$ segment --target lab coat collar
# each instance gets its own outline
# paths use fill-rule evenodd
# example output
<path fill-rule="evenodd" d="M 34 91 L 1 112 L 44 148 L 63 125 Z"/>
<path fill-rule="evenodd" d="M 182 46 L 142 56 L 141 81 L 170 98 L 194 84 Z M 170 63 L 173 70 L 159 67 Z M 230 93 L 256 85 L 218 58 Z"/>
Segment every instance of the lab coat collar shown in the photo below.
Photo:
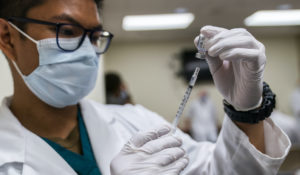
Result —
<path fill-rule="evenodd" d="M 17 119 L 10 110 L 9 107 L 11 103 L 11 97 L 3 99 L 2 105 L 0 109 L 0 131 L 1 135 L 0 140 L 0 166 L 9 163 L 21 163 L 31 168 L 23 168 L 23 174 L 34 174 L 31 172 L 39 172 L 45 175 L 51 175 L 60 172 L 63 174 L 74 175 L 76 174 L 70 166 L 44 141 L 38 136 L 25 128 Z"/>
<path fill-rule="evenodd" d="M 117 134 L 116 130 L 114 128 L 115 123 L 116 125 L 116 120 L 114 116 L 112 111 L 108 110 L 108 108 L 104 105 L 98 104 L 92 101 L 87 100 L 83 100 L 80 104 L 82 113 L 90 139 L 96 160 L 99 166 L 100 170 L 103 175 L 110 175 L 110 162 L 121 149 L 123 147 L 123 143 L 119 141 L 122 140 L 121 136 Z"/>
<path fill-rule="evenodd" d="M 98 120 L 100 119 L 103 122 L 108 125 L 112 124 L 114 123 L 116 118 L 115 117 L 107 107 L 107 105 L 104 105 L 91 100 L 86 99 L 82 99 L 84 100 L 81 100 L 79 104 L 80 104 L 82 114 L 86 114 L 89 115 L 94 114 L 92 118 Z M 97 115 L 100 111 L 101 115 L 99 116 L 95 116 L 96 113 Z"/>
<path fill-rule="evenodd" d="M 0 135 L 1 133 L 0 141 L 0 166 L 8 162 L 24 162 L 25 156 L 25 141 L 24 143 L 25 138 L 24 134 L 22 131 L 22 126 L 20 123 L 14 116 L 9 109 L 8 106 L 10 106 L 11 100 L 11 98 L 7 98 L 2 101 L 2 104 L 0 110 Z M 13 144 L 6 144 L 8 143 L 15 143 Z"/>

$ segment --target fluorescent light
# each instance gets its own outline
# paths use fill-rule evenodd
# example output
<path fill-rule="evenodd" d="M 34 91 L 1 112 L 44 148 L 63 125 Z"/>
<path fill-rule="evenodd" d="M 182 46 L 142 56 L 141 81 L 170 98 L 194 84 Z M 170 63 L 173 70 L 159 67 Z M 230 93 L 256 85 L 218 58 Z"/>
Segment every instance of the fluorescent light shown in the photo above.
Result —
<path fill-rule="evenodd" d="M 300 9 L 296 9 L 294 10 L 266 10 L 258 11 L 253 14 L 245 19 L 244 21 L 245 25 L 250 26 L 291 26 L 300 25 Z"/>
<path fill-rule="evenodd" d="M 178 14 L 165 14 L 149 15 L 145 15 L 125 16 L 123 19 L 123 29 L 127 31 L 131 31 L 150 30 L 163 30 L 180 29 L 184 29 L 188 27 L 193 21 L 195 17 L 192 13 L 180 13 Z"/>

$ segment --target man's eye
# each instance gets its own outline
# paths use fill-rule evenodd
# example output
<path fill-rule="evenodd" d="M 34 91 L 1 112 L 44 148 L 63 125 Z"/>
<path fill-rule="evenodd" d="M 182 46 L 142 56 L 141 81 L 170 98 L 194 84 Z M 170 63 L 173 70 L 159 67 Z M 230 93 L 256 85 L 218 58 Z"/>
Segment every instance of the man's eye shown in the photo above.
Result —
<path fill-rule="evenodd" d="M 64 36 L 74 36 L 75 34 L 75 32 L 71 29 L 61 29 L 60 32 L 61 35 Z"/>
<path fill-rule="evenodd" d="M 100 32 L 97 32 L 93 33 L 93 34 L 90 38 L 90 39 L 93 44 L 97 44 L 98 40 L 102 39 L 101 38 L 101 33 Z"/>
<path fill-rule="evenodd" d="M 99 39 L 99 37 L 95 36 L 94 35 L 91 39 L 91 41 L 93 44 L 97 43 L 97 42 Z"/>
<path fill-rule="evenodd" d="M 77 37 L 83 35 L 83 31 L 80 28 L 71 26 L 63 26 L 65 27 L 61 27 L 59 33 L 60 36 L 63 37 Z"/>

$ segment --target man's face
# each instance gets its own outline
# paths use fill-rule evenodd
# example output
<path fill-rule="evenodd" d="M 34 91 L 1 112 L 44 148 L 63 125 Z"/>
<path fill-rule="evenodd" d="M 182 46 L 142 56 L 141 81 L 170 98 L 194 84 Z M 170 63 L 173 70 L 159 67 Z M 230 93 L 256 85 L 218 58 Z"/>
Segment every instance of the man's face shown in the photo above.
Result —
<path fill-rule="evenodd" d="M 97 6 L 93 0 L 47 0 L 44 4 L 30 9 L 26 17 L 45 21 L 57 23 L 62 23 L 79 24 L 84 27 L 88 29 L 92 29 L 100 26 L 101 25 L 99 16 Z M 39 56 L 37 50 L 36 44 L 26 38 L 26 39 L 19 37 L 22 35 L 14 29 L 11 35 L 11 40 L 14 47 L 14 52 L 13 54 L 18 65 L 22 71 L 23 74 L 27 75 L 34 71 L 38 67 L 39 63 Z M 27 34 L 36 40 L 40 40 L 48 38 L 56 38 L 56 30 L 55 26 L 44 25 L 31 23 L 27 23 L 25 30 Z"/>

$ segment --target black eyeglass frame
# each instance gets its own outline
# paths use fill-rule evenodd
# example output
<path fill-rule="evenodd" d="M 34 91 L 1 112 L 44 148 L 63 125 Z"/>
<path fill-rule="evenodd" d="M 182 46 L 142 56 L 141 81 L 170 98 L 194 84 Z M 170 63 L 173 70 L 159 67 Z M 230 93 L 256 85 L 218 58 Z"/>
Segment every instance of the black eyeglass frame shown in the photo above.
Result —
<path fill-rule="evenodd" d="M 94 32 L 99 31 L 103 32 L 107 32 L 108 36 L 102 36 L 108 38 L 108 44 L 107 42 L 105 49 L 101 52 L 97 54 L 102 54 L 106 52 L 108 49 L 110 45 L 111 41 L 114 36 L 113 34 L 107 31 L 103 30 L 91 29 L 87 29 L 82 26 L 77 24 L 63 23 L 57 23 L 39 20 L 30 18 L 18 17 L 10 17 L 6 20 L 11 22 L 16 21 L 27 23 L 32 23 L 46 25 L 56 26 L 56 40 L 58 47 L 62 50 L 66 52 L 71 52 L 75 51 L 80 48 L 84 40 L 88 33 L 89 33 L 89 37 L 91 38 L 94 33 Z M 74 26 L 79 27 L 83 29 L 84 32 L 80 41 L 78 45 L 75 49 L 70 50 L 62 48 L 59 43 L 59 30 L 63 25 Z"/>

